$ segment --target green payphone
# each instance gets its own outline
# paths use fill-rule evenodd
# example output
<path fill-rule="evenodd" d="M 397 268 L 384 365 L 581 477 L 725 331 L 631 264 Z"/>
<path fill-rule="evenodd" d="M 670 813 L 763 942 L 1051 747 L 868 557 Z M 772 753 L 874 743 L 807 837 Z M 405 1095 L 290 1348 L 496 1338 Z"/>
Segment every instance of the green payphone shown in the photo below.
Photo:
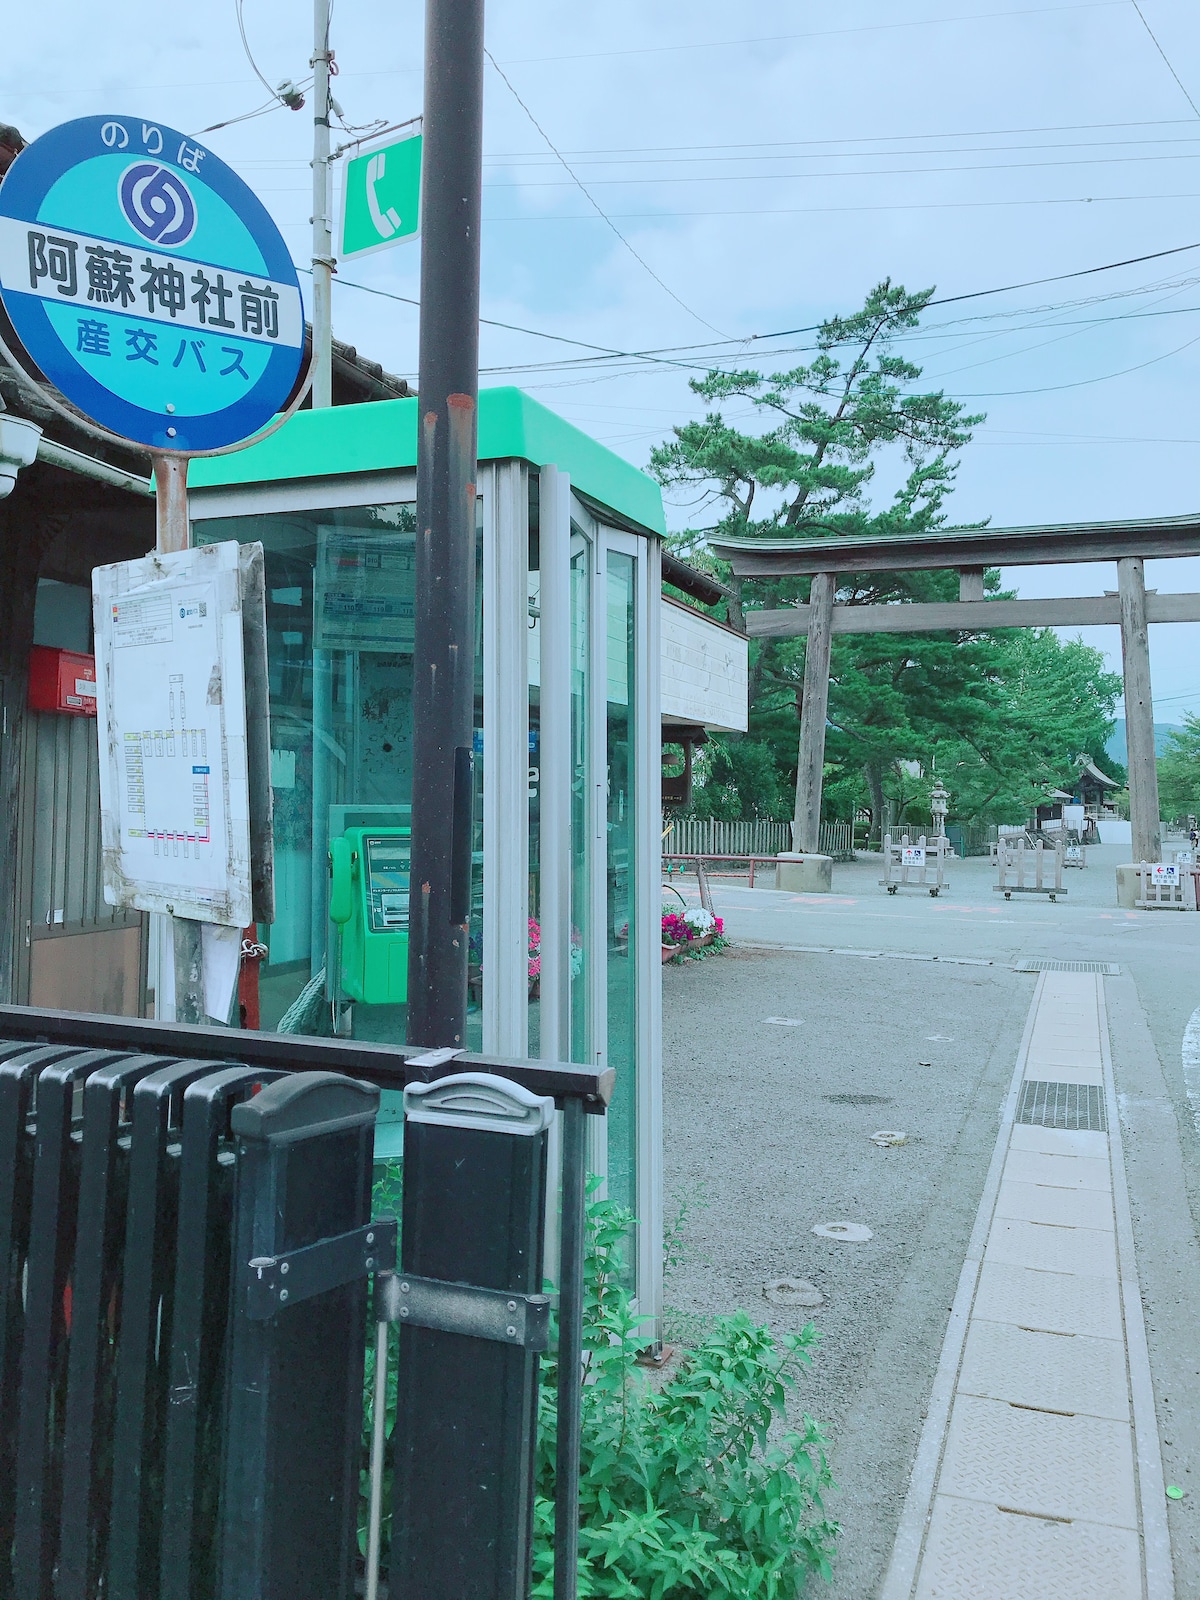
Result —
<path fill-rule="evenodd" d="M 407 1001 L 409 910 L 410 831 L 407 827 L 352 827 L 330 841 L 330 881 L 329 917 L 341 930 L 340 987 L 346 996 L 365 1005 L 401 1004 Z"/>

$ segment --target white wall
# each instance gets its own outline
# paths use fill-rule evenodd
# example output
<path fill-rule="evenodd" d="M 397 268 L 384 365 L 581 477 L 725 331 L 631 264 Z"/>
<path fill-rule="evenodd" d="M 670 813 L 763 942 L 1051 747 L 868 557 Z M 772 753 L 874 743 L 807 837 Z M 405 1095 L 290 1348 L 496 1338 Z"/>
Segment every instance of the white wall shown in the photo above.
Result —
<path fill-rule="evenodd" d="M 661 709 L 663 717 L 731 731 L 747 730 L 748 696 L 748 640 L 685 606 L 663 597 L 661 604 Z"/>

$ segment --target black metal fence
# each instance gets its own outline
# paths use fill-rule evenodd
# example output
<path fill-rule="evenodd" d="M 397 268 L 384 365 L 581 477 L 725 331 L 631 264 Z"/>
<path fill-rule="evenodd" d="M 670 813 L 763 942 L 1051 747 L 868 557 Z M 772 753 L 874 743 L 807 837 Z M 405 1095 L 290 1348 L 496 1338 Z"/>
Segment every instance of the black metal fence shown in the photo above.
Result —
<path fill-rule="evenodd" d="M 377 1406 L 371 1536 L 365 1573 L 356 1551 L 369 1276 L 374 1275 L 378 1347 L 385 1356 L 388 1324 L 400 1324 L 400 1390 L 390 1456 L 393 1487 L 392 1598 L 519 1600 L 528 1593 L 538 1352 L 546 1346 L 549 1303 L 540 1292 L 550 1109 L 563 1109 L 556 1596 L 575 1596 L 585 1116 L 606 1109 L 613 1075 L 567 1066 L 0 1007 L 0 1595 L 39 1600 L 348 1600 L 359 1584 L 376 1593 L 383 1468 L 382 1414 Z M 370 1217 L 373 1133 L 379 1087 L 407 1089 L 401 1261 L 396 1271 L 396 1222 Z"/>

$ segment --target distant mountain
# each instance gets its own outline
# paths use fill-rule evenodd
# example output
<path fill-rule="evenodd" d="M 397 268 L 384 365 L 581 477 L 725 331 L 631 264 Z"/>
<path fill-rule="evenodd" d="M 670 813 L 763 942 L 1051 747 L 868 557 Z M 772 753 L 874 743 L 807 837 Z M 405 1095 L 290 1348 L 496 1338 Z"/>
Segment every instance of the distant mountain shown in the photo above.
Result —
<path fill-rule="evenodd" d="M 1116 719 L 1114 731 L 1106 746 L 1107 753 L 1124 767 L 1127 763 L 1127 744 L 1125 719 Z M 1154 726 L 1156 753 L 1160 756 L 1164 753 L 1169 735 L 1173 732 L 1183 730 L 1180 724 L 1156 722 Z"/>

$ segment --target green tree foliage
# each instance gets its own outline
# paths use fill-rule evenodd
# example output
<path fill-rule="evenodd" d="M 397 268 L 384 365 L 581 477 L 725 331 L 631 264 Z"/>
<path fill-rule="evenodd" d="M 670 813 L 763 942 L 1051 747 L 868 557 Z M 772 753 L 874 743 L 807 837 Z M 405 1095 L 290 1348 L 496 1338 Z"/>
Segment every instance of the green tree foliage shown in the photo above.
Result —
<path fill-rule="evenodd" d="M 1106 670 L 1102 653 L 1077 639 L 1064 641 L 1048 630 L 1017 630 L 991 636 L 992 671 L 974 715 L 962 722 L 966 733 L 932 738 L 927 747 L 939 775 L 950 789 L 959 815 L 989 819 L 1020 818 L 1045 796 L 1046 789 L 1069 784 L 1081 756 L 1089 757 L 1105 772 L 1123 782 L 1125 772 L 1106 755 L 1105 746 L 1113 728 L 1112 713 L 1123 687 L 1121 677 Z"/>
<path fill-rule="evenodd" d="M 808 599 L 808 578 L 741 579 L 700 550 L 707 536 L 816 539 L 833 536 L 915 535 L 944 525 L 944 499 L 954 484 L 955 457 L 981 419 L 941 393 L 912 392 L 922 372 L 891 349 L 895 334 L 915 326 L 933 291 L 911 294 L 887 280 L 869 294 L 861 312 L 822 324 L 813 362 L 767 377 L 755 372 L 710 372 L 690 386 L 715 407 L 651 453 L 651 469 L 663 486 L 702 491 L 718 513 L 716 523 L 676 539 L 677 548 L 716 572 L 728 588 L 727 618 L 741 627 L 749 609 L 781 609 Z M 1020 814 L 1043 786 L 1068 778 L 1078 754 L 1102 755 L 1118 681 L 1103 671 L 1102 656 L 1077 642 L 1063 645 L 1053 633 L 961 633 L 835 636 L 832 654 L 825 813 L 844 817 L 866 804 L 878 823 L 885 791 L 902 805 L 917 789 L 900 763 L 933 763 L 952 786 L 955 815 L 993 817 Z M 701 764 L 696 815 L 789 817 L 795 785 L 805 641 L 755 640 L 750 645 L 750 729 L 745 740 L 713 741 Z M 958 599 L 957 571 L 844 575 L 838 581 L 838 604 L 898 604 Z M 764 424 L 757 433 L 731 427 L 720 407 L 736 402 Z M 892 469 L 891 495 L 871 497 L 879 465 Z M 999 575 L 991 571 L 984 580 L 988 593 L 999 593 Z"/>
<path fill-rule="evenodd" d="M 1169 817 L 1200 813 L 1200 715 L 1185 713 L 1183 728 L 1169 734 L 1166 749 L 1157 764 L 1161 806 L 1165 815 Z"/>

